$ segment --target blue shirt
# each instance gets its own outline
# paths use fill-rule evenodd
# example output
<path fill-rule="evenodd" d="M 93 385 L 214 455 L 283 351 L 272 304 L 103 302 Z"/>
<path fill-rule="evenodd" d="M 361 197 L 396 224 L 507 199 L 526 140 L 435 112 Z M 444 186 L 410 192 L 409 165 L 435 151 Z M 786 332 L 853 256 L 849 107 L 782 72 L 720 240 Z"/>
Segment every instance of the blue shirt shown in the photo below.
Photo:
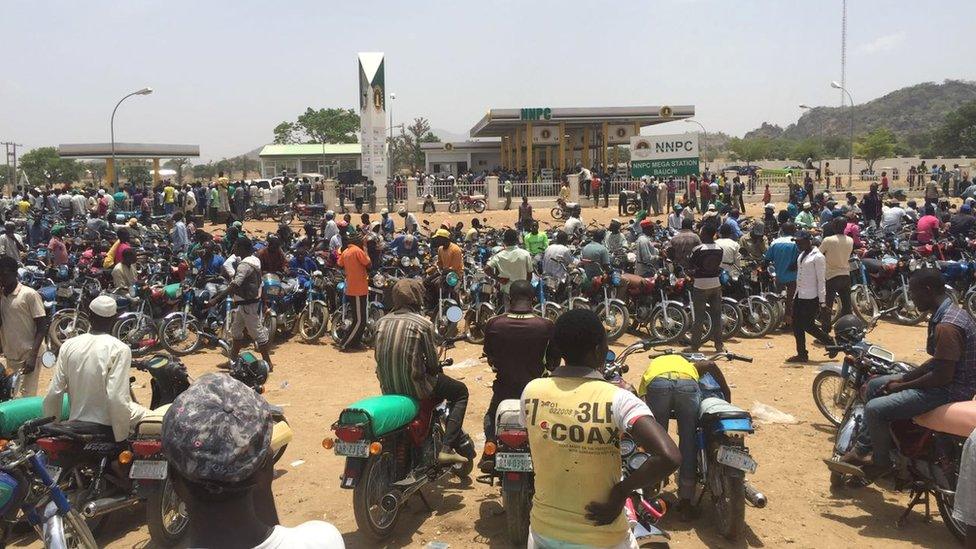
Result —
<path fill-rule="evenodd" d="M 290 272 L 294 272 L 298 269 L 302 269 L 310 274 L 319 269 L 318 265 L 314 259 L 310 256 L 306 255 L 301 261 L 296 257 L 292 257 L 288 264 Z"/>
<path fill-rule="evenodd" d="M 392 242 L 391 247 L 398 258 L 404 256 L 412 258 L 418 257 L 419 252 L 416 239 L 413 242 L 413 247 L 409 249 L 405 247 L 405 235 L 400 235 Z"/>
<path fill-rule="evenodd" d="M 203 258 L 199 257 L 193 261 L 193 265 L 204 275 L 217 275 L 221 274 L 221 268 L 225 260 L 224 257 L 218 254 L 214 254 L 206 266 L 203 265 Z"/>
<path fill-rule="evenodd" d="M 383 222 L 383 232 L 387 234 L 392 234 L 395 232 L 395 228 L 394 221 L 391 217 L 387 217 Z"/>
<path fill-rule="evenodd" d="M 795 282 L 797 277 L 796 262 L 799 255 L 799 250 L 796 244 L 791 237 L 784 236 L 776 239 L 771 243 L 764 256 L 766 260 L 771 261 L 774 267 L 777 281 L 780 283 Z"/>
<path fill-rule="evenodd" d="M 736 219 L 730 216 L 726 218 L 725 225 L 732 227 L 732 237 L 735 241 L 742 237 L 742 232 L 740 227 Z"/>

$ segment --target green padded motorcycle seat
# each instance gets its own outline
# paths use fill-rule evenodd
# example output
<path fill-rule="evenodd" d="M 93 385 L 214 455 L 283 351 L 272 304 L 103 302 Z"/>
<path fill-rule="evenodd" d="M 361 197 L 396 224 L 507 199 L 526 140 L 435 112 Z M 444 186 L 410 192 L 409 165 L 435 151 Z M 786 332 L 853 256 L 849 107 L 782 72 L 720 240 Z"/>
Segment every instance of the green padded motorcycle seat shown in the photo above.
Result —
<path fill-rule="evenodd" d="M 345 425 L 368 424 L 374 436 L 381 436 L 407 424 L 416 416 L 420 408 L 420 401 L 411 397 L 400 395 L 381 395 L 360 400 L 349 405 L 340 414 L 338 424 Z"/>

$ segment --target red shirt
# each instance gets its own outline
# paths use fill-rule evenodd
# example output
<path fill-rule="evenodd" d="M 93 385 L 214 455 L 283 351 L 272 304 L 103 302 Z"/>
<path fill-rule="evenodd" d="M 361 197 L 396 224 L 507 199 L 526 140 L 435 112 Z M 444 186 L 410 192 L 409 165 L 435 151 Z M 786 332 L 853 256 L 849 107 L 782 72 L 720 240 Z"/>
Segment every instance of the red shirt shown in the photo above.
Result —
<path fill-rule="evenodd" d="M 346 286 L 345 293 L 349 296 L 364 296 L 368 295 L 368 272 L 371 262 L 368 256 L 363 249 L 355 245 L 350 244 L 343 250 L 338 259 L 338 266 L 344 269 Z"/>
<path fill-rule="evenodd" d="M 593 177 L 591 180 L 591 189 L 594 190 L 599 190 L 601 185 L 601 179 L 597 177 Z"/>
<path fill-rule="evenodd" d="M 939 227 L 940 223 L 937 217 L 930 215 L 925 215 L 918 220 L 917 225 L 917 239 L 919 243 L 928 243 L 932 241 L 934 235 L 934 231 Z"/>

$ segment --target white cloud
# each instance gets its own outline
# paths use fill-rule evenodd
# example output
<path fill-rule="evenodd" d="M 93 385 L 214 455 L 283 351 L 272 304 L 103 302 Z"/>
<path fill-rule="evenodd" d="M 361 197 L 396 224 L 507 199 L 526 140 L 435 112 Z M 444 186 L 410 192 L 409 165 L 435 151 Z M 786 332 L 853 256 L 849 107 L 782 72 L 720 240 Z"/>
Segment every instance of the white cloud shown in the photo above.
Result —
<path fill-rule="evenodd" d="M 905 35 L 903 31 L 898 33 L 881 36 L 872 41 L 858 46 L 855 51 L 858 53 L 871 54 L 893 50 L 904 41 Z"/>

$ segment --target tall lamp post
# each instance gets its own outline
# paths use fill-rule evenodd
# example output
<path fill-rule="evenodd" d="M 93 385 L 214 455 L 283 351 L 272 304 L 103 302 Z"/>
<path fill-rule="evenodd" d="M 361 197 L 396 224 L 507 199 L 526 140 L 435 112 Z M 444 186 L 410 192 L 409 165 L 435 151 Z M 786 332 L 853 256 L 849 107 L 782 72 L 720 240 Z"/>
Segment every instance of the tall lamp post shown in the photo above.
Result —
<path fill-rule="evenodd" d="M 112 112 L 110 125 L 111 139 L 111 148 L 113 175 L 113 187 L 117 190 L 119 186 L 118 181 L 118 171 L 116 165 L 114 129 L 114 120 L 117 109 L 126 99 L 135 95 L 148 95 L 154 92 L 151 87 L 146 87 L 144 88 L 130 93 L 121 98 L 115 106 Z"/>
<path fill-rule="evenodd" d="M 704 150 L 704 146 L 707 146 L 707 132 L 705 128 L 699 121 L 689 118 L 684 120 L 684 122 L 689 123 L 697 124 L 701 128 L 703 136 L 703 145 L 702 150 Z M 708 161 L 706 155 L 705 164 L 706 172 L 708 169 Z"/>
<path fill-rule="evenodd" d="M 818 170 L 822 177 L 823 174 L 822 167 L 823 161 L 822 157 L 824 153 L 823 134 L 823 120 L 821 119 L 819 123 L 819 138 L 820 152 L 818 160 Z M 814 108 L 804 104 L 800 104 L 798 107 L 804 110 L 811 110 Z"/>
<path fill-rule="evenodd" d="M 842 90 L 847 96 L 850 102 L 850 113 L 849 156 L 849 165 L 848 188 L 850 188 L 852 184 L 853 170 L 853 152 L 854 130 L 854 101 L 850 92 L 837 81 L 832 81 L 830 85 L 833 88 Z"/>

